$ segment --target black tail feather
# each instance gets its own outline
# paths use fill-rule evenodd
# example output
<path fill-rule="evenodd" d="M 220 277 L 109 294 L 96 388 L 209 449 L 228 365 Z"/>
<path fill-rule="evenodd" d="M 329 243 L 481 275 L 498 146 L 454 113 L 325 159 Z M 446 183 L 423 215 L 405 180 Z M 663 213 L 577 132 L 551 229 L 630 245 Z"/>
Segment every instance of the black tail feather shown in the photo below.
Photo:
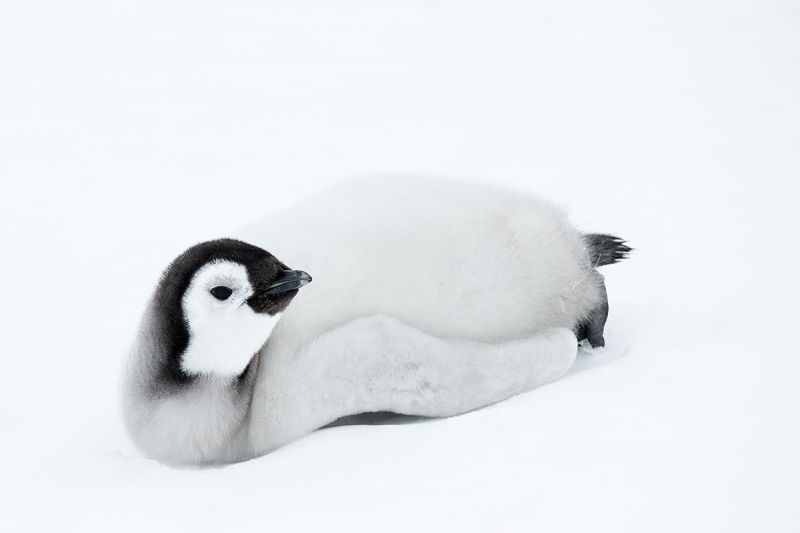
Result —
<path fill-rule="evenodd" d="M 626 245 L 624 240 L 614 236 L 605 234 L 585 234 L 583 237 L 588 249 L 590 257 L 593 267 L 603 266 L 616 263 L 627 258 L 632 248 Z"/>

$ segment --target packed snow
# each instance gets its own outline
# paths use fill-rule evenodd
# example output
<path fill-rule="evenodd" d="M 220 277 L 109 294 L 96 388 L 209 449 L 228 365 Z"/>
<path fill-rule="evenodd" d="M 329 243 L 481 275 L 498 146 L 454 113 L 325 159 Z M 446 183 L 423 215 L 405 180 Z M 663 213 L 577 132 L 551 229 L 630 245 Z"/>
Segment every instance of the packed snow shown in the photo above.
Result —
<path fill-rule="evenodd" d="M 800 527 L 800 354 L 797 347 L 800 243 L 800 12 L 796 2 L 694 0 L 663 3 L 564 1 L 522 2 L 318 2 L 196 1 L 32 2 L 0 3 L 0 268 L 6 305 L 0 308 L 0 531 L 797 531 Z M 500 184 L 540 194 L 564 206 L 581 230 L 619 234 L 637 249 L 627 261 L 603 268 L 611 306 L 604 349 L 581 349 L 575 367 L 561 380 L 487 408 L 454 418 L 323 429 L 259 459 L 224 467 L 175 469 L 146 458 L 130 443 L 119 418 L 117 389 L 120 367 L 147 298 L 165 265 L 191 244 L 221 236 L 351 176 L 377 172 L 433 175 Z"/>

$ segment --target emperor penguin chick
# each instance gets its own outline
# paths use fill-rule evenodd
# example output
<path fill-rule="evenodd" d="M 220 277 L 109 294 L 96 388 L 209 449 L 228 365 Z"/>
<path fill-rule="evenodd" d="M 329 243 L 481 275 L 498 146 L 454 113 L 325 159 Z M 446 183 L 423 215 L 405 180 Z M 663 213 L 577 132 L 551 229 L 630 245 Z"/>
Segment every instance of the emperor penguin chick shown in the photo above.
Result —
<path fill-rule="evenodd" d="M 594 268 L 619 261 L 631 250 L 620 239 L 606 235 L 581 235 L 558 208 L 535 197 L 489 186 L 444 180 L 386 177 L 350 181 L 239 231 L 234 238 L 199 243 L 179 256 L 165 271 L 147 306 L 123 376 L 123 414 L 132 439 L 146 454 L 170 464 L 232 463 L 256 457 L 344 417 L 381 411 L 432 417 L 452 416 L 488 405 L 560 378 L 573 364 L 579 340 L 586 339 L 595 346 L 604 344 L 603 327 L 609 310 L 602 277 Z M 281 261 L 304 269 L 294 271 Z"/>

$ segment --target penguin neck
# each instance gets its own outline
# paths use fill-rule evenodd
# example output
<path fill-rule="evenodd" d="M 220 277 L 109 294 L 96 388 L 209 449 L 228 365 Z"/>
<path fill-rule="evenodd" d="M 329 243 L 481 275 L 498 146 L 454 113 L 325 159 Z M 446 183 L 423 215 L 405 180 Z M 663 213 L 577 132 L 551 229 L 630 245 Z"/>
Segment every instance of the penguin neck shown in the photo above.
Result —
<path fill-rule="evenodd" d="M 123 414 L 129 433 L 139 447 L 149 455 L 167 463 L 176 464 L 195 464 L 239 461 L 247 458 L 245 448 L 247 421 L 259 360 L 258 356 L 252 357 L 240 375 L 190 375 L 180 368 L 180 352 L 175 352 L 181 345 L 173 338 L 165 337 L 175 331 L 167 331 L 164 317 L 158 315 L 158 306 L 152 301 L 144 316 L 125 371 L 123 385 Z"/>
<path fill-rule="evenodd" d="M 239 312 L 237 317 L 220 317 L 213 323 L 192 327 L 193 322 L 189 322 L 190 340 L 185 350 L 179 355 L 180 367 L 183 373 L 190 376 L 216 376 L 222 379 L 242 376 L 255 355 L 266 342 L 280 318 L 281 312 L 273 315 L 250 312 Z"/>

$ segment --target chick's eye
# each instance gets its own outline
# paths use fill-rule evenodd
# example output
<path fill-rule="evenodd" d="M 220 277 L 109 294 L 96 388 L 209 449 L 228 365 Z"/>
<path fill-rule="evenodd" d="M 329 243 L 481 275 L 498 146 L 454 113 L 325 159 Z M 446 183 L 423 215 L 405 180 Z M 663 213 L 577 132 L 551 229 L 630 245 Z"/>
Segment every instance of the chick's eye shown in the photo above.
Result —
<path fill-rule="evenodd" d="M 218 286 L 211 289 L 210 292 L 216 299 L 221 300 L 225 300 L 230 297 L 233 291 L 229 288 L 224 286 Z"/>

